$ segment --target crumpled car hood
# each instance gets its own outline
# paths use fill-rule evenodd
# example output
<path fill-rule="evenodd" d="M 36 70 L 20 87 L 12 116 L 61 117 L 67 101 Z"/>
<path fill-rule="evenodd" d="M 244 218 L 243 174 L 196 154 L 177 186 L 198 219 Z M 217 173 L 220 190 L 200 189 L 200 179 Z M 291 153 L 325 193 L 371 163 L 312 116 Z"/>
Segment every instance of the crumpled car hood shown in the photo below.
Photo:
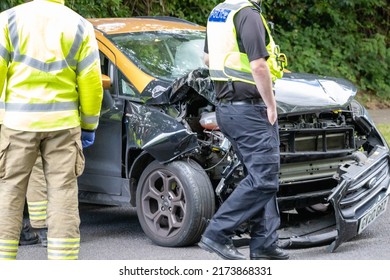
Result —
<path fill-rule="evenodd" d="M 320 76 L 319 75 L 296 73 L 285 73 L 283 78 L 277 80 L 274 87 L 279 114 L 312 111 L 344 107 L 350 103 L 356 94 L 357 88 L 350 82 L 344 79 Z M 215 102 L 215 95 L 213 85 L 210 79 L 208 70 L 203 68 L 195 70 L 184 76 L 176 80 L 166 88 L 164 92 L 157 97 L 146 101 L 150 104 L 158 104 L 175 103 L 181 100 L 185 100 L 189 91 L 194 90 L 214 104 Z M 152 94 L 143 94 L 150 96 Z"/>
<path fill-rule="evenodd" d="M 282 79 L 278 79 L 275 84 L 275 97 L 277 102 L 279 113 L 287 113 L 317 110 L 327 108 L 335 108 L 344 107 L 351 102 L 356 94 L 357 90 L 355 86 L 347 80 L 337 78 L 317 76 L 319 75 L 296 73 L 285 73 Z"/>

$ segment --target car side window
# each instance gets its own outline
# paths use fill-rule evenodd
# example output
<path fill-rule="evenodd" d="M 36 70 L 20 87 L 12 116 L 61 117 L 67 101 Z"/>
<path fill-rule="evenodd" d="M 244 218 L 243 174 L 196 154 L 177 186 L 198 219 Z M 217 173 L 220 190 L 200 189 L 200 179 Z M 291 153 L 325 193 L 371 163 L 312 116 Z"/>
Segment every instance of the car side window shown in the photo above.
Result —
<path fill-rule="evenodd" d="M 114 79 L 115 77 L 113 69 L 114 64 L 101 52 L 99 52 L 100 58 L 101 69 L 101 73 L 110 77 L 112 85 L 110 89 L 104 89 L 103 92 L 103 97 L 101 110 L 101 114 L 108 111 L 113 107 L 114 107 L 115 102 L 113 98 L 115 94 L 115 86 Z"/>
<path fill-rule="evenodd" d="M 125 75 L 124 75 L 119 71 L 118 70 L 119 82 L 119 92 L 120 96 L 129 97 L 132 99 L 138 99 L 140 98 L 140 94 L 136 88 L 134 86 L 127 78 Z"/>
<path fill-rule="evenodd" d="M 99 52 L 101 68 L 101 73 L 107 75 L 109 75 L 108 71 L 109 67 L 108 64 L 109 66 L 109 59 L 101 52 Z"/>
<path fill-rule="evenodd" d="M 103 99 L 103 107 L 105 103 L 105 99 L 109 99 L 109 97 L 116 95 L 115 87 L 118 87 L 119 96 L 126 97 L 137 100 L 140 99 L 140 94 L 138 91 L 120 70 L 116 66 L 113 62 L 111 62 L 109 58 L 101 52 L 100 52 L 101 69 L 101 73 L 106 75 L 110 77 L 113 86 L 112 86 L 110 90 L 106 90 Z M 115 83 L 116 76 L 118 76 L 118 84 Z M 111 96 L 106 96 L 108 94 Z M 107 102 L 110 103 L 112 102 Z"/>

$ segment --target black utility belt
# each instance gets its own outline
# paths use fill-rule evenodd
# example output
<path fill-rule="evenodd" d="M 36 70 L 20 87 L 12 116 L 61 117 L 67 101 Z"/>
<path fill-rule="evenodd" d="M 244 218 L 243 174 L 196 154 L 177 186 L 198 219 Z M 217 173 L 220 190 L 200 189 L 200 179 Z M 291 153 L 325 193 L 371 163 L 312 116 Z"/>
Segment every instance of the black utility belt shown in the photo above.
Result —
<path fill-rule="evenodd" d="M 219 99 L 218 102 L 220 104 L 240 105 L 246 105 L 250 104 L 255 105 L 264 105 L 264 103 L 262 99 L 251 99 L 239 100 L 235 100 Z"/>

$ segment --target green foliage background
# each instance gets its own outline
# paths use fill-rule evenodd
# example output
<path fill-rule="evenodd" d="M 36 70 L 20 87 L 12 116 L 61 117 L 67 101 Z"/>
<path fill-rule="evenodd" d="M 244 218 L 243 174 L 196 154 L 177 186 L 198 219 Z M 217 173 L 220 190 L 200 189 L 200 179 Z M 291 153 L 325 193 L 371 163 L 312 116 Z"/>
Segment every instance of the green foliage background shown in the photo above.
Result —
<path fill-rule="evenodd" d="M 275 24 L 275 39 L 289 58 L 289 69 L 296 72 L 306 72 L 330 76 L 342 77 L 350 80 L 358 86 L 360 98 L 368 102 L 371 97 L 377 97 L 384 103 L 390 104 L 389 66 L 390 62 L 389 32 L 390 28 L 390 10 L 387 0 L 329 0 L 325 1 L 311 0 L 267 0 L 262 3 L 264 15 Z M 208 14 L 214 6 L 223 1 L 211 0 L 67 0 L 65 4 L 85 17 L 120 17 L 166 15 L 184 18 L 202 25 L 206 24 Z M 23 0 L 2 0 L 0 4 L 1 11 L 24 2 Z"/>

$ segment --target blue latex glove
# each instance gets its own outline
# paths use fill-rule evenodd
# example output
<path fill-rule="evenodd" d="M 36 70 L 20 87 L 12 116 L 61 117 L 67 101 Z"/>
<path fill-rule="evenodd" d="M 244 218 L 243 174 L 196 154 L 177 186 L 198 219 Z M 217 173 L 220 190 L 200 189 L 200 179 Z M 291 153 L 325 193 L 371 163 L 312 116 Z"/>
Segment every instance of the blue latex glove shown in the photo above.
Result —
<path fill-rule="evenodd" d="M 82 130 L 81 135 L 82 148 L 86 148 L 90 146 L 94 143 L 95 137 L 95 132 L 93 131 L 88 131 Z"/>

